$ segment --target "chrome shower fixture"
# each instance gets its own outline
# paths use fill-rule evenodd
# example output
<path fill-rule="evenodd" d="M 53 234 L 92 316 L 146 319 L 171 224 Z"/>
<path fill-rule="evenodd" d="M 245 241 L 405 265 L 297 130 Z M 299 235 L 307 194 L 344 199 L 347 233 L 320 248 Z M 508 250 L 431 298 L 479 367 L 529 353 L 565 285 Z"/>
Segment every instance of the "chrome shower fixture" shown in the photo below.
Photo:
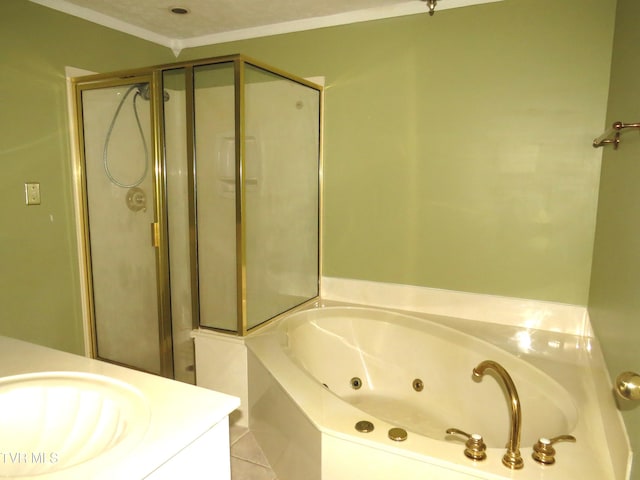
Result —
<path fill-rule="evenodd" d="M 146 100 L 150 100 L 150 85 L 147 83 L 142 83 L 137 85 L 137 93 L 140 95 L 142 99 Z M 163 98 L 164 102 L 167 102 L 170 98 L 170 96 L 167 90 L 163 90 Z"/>
<path fill-rule="evenodd" d="M 137 85 L 137 94 L 141 96 L 142 99 L 146 100 L 150 100 L 150 91 L 149 84 L 145 83 Z"/>
<path fill-rule="evenodd" d="M 122 97 L 116 109 L 107 131 L 103 148 L 103 166 L 105 173 L 110 181 L 115 185 L 124 188 L 131 189 L 139 186 L 145 180 L 149 167 L 149 153 L 147 143 L 141 121 L 138 113 L 137 98 L 139 97 L 146 101 L 150 101 L 150 85 L 146 83 L 131 84 Z M 139 136 L 144 150 L 143 167 L 143 172 L 136 180 L 130 183 L 122 181 L 115 177 L 111 170 L 108 151 L 113 130 L 119 115 L 128 96 L 135 91 L 132 105 Z M 169 93 L 163 89 L 163 98 L 164 102 L 168 101 L 170 97 Z"/>
<path fill-rule="evenodd" d="M 106 175 L 110 182 L 118 187 L 130 189 L 139 185 L 144 181 L 148 172 L 149 164 L 149 153 L 147 143 L 141 121 L 138 112 L 136 101 L 139 96 L 143 98 L 144 84 L 134 84 L 129 86 L 118 104 L 107 131 L 105 138 L 103 149 L 103 167 Z M 129 183 L 119 180 L 111 171 L 109 156 L 109 146 L 114 127 L 125 102 L 127 98 L 133 90 L 137 90 L 133 97 L 132 106 L 137 128 L 144 152 L 144 157 L 141 157 L 142 165 L 142 174 L 134 181 Z"/>
<path fill-rule="evenodd" d="M 423 0 L 421 1 L 426 1 L 427 6 L 429 15 L 432 16 L 434 15 L 436 6 L 437 6 L 437 0 Z"/>

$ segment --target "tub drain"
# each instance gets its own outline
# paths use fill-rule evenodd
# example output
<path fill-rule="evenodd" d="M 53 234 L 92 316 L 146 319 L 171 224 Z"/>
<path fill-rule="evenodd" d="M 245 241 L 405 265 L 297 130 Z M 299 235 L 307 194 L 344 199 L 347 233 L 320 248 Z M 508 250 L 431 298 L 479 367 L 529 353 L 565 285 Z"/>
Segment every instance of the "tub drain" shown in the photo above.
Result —
<path fill-rule="evenodd" d="M 357 390 L 361 388 L 363 384 L 361 379 L 358 377 L 354 377 L 350 380 L 350 384 L 353 389 Z"/>

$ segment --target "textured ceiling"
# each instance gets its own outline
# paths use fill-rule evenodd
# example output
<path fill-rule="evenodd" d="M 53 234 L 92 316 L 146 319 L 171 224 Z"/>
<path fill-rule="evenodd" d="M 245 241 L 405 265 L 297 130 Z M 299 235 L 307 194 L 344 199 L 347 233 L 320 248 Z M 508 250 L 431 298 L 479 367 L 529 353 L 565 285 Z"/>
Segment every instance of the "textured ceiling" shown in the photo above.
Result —
<path fill-rule="evenodd" d="M 275 34 L 396 16 L 423 13 L 427 12 L 426 2 L 419 0 L 270 0 L 263 2 L 252 0 L 30 0 L 36 3 L 161 44 L 178 51 L 182 48 Z M 437 11 L 452 8 L 502 0 L 438 0 Z M 190 13 L 181 16 L 170 12 L 171 7 L 182 7 L 188 9 Z"/>

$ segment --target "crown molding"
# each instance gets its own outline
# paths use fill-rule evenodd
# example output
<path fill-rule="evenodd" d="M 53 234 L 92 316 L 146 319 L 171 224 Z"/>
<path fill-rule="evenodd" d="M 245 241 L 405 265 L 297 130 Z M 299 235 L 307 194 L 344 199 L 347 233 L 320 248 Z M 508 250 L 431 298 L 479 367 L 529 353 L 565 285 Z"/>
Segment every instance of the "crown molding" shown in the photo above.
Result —
<path fill-rule="evenodd" d="M 162 35 L 115 18 L 72 3 L 65 0 L 30 0 L 31 2 L 131 35 L 170 48 L 177 57 L 182 49 L 202 46 L 302 31 L 403 16 L 428 13 L 424 1 L 413 0 L 397 4 L 311 18 L 235 30 L 188 38 L 174 38 L 170 36 Z M 504 0 L 440 0 L 437 11 L 482 4 L 498 2 Z"/>

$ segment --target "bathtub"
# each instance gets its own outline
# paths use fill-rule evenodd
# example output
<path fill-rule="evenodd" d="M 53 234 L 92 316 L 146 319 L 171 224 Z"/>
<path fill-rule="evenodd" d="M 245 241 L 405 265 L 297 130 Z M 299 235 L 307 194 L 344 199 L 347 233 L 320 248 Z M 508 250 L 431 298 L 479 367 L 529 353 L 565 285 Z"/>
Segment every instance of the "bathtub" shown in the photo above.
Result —
<path fill-rule="evenodd" d="M 316 479 L 320 480 L 389 479 L 467 480 L 471 479 L 622 480 L 628 477 L 630 456 L 626 434 L 610 392 L 610 386 L 596 342 L 592 338 L 421 314 L 409 314 L 365 307 L 321 304 L 286 316 L 246 338 L 249 368 L 249 424 L 280 480 Z M 510 409 L 504 392 L 496 377 L 487 374 L 479 381 L 472 379 L 472 369 L 487 358 L 499 363 L 508 371 L 518 390 L 522 411 L 521 451 L 525 467 L 513 471 L 501 464 L 510 429 Z M 532 459 L 533 446 L 539 437 L 549 438 L 567 434 L 575 436 L 576 443 L 555 443 L 556 463 L 543 466 Z M 485 437 L 487 460 L 473 461 L 464 456 L 465 438 L 446 434 L 449 427 Z M 363 432 L 355 426 L 361 421 L 369 422 Z"/>

